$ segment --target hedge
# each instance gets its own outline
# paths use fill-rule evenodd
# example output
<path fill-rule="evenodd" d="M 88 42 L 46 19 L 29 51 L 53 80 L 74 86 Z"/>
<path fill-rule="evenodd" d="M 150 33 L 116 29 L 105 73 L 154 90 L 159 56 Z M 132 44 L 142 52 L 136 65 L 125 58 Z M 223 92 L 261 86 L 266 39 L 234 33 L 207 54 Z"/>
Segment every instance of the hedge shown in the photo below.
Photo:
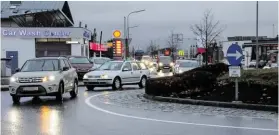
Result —
<path fill-rule="evenodd" d="M 230 102 L 234 100 L 235 90 L 234 84 L 234 79 L 228 76 L 228 65 L 222 64 L 215 64 L 201 67 L 185 72 L 181 74 L 170 77 L 155 78 L 147 80 L 146 89 L 145 88 L 146 94 L 157 96 L 159 96 L 185 98 L 204 100 L 223 101 Z M 241 70 L 241 78 L 239 78 L 239 100 L 240 100 L 246 103 L 263 104 L 274 105 L 278 105 L 278 71 L 274 69 L 268 69 L 264 70 L 263 69 L 259 70 Z"/>

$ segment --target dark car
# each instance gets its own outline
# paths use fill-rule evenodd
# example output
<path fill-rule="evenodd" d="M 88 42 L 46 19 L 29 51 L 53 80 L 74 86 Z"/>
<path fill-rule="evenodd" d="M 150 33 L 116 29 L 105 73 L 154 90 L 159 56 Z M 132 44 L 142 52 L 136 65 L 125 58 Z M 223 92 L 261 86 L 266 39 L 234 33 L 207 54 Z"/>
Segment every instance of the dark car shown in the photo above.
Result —
<path fill-rule="evenodd" d="M 72 66 L 76 69 L 78 76 L 78 77 L 81 81 L 84 75 L 85 74 L 90 71 L 93 66 L 93 62 L 90 61 L 87 57 L 83 56 L 67 56 L 67 57 L 69 60 Z"/>
<path fill-rule="evenodd" d="M 174 64 L 172 58 L 169 56 L 160 56 L 158 59 L 158 71 L 162 70 L 163 72 L 167 71 L 172 72 Z"/>

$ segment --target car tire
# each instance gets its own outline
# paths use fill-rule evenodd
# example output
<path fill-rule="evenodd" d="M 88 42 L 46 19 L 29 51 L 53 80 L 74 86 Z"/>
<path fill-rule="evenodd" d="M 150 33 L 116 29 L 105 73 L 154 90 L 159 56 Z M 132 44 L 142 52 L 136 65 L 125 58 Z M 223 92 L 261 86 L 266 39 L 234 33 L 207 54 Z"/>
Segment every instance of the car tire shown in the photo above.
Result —
<path fill-rule="evenodd" d="M 74 90 L 70 91 L 70 95 L 73 99 L 74 98 L 77 96 L 78 92 L 78 82 L 76 81 L 75 80 L 73 89 Z"/>
<path fill-rule="evenodd" d="M 12 98 L 14 104 L 19 104 L 20 102 L 20 97 L 15 95 L 13 95 Z"/>
<path fill-rule="evenodd" d="M 87 90 L 89 91 L 94 90 L 94 86 L 89 85 L 91 86 L 86 86 Z"/>
<path fill-rule="evenodd" d="M 112 86 L 113 91 L 114 90 L 119 90 L 121 87 L 122 86 L 121 81 L 119 77 L 115 77 L 117 78 L 114 78 Z"/>
<path fill-rule="evenodd" d="M 147 79 L 144 75 L 141 79 L 140 83 L 138 84 L 140 88 L 144 88 L 146 85 L 146 83 Z"/>
<path fill-rule="evenodd" d="M 56 96 L 56 100 L 59 101 L 63 101 L 63 97 L 64 85 L 61 83 L 60 82 L 58 92 Z"/>

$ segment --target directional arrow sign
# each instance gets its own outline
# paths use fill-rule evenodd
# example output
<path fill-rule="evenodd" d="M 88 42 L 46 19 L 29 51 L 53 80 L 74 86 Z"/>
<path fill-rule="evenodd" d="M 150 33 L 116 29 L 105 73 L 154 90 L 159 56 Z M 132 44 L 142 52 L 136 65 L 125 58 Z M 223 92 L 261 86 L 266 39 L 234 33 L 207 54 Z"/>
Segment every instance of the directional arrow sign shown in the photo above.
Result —
<path fill-rule="evenodd" d="M 227 52 L 227 56 L 226 56 L 228 61 L 231 66 L 238 66 L 240 65 L 243 58 L 242 49 L 239 45 L 235 44 L 233 44 L 228 48 Z"/>

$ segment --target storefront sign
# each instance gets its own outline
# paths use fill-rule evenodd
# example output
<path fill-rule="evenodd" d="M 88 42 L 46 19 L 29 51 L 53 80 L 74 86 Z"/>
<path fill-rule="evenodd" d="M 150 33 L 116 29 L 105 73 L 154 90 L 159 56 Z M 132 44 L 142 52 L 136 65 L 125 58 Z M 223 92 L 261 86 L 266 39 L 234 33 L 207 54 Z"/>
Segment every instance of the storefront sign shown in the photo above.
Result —
<path fill-rule="evenodd" d="M 105 47 L 102 43 L 101 45 L 98 43 L 96 43 L 90 42 L 90 49 L 96 51 L 107 51 L 107 47 Z"/>
<path fill-rule="evenodd" d="M 7 37 L 26 38 L 84 38 L 88 40 L 89 40 L 91 35 L 91 32 L 83 28 L 1 28 L 1 36 L 3 37 Z"/>

